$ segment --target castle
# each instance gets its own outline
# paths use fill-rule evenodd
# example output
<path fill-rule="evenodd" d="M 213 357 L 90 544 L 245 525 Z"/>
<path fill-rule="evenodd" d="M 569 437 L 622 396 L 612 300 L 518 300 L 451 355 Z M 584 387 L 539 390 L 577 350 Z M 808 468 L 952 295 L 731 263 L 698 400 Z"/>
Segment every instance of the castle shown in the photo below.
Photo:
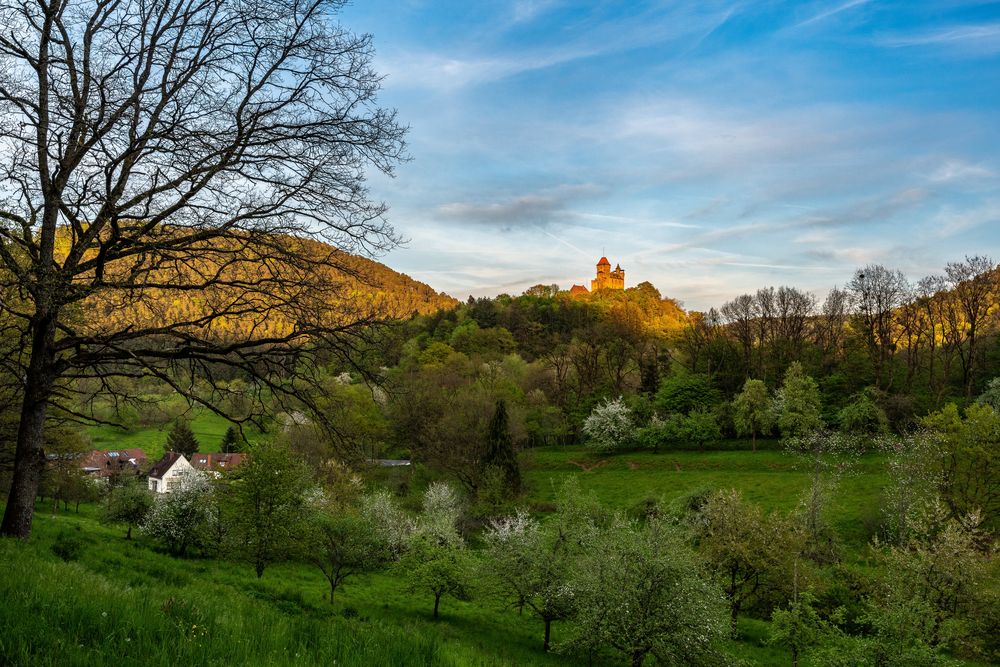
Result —
<path fill-rule="evenodd" d="M 591 282 L 591 287 L 590 291 L 595 291 L 605 289 L 624 290 L 625 271 L 618 264 L 612 272 L 609 260 L 605 257 L 601 257 L 596 268 L 596 277 Z M 569 292 L 574 295 L 588 293 L 587 287 L 581 285 L 573 285 Z"/>

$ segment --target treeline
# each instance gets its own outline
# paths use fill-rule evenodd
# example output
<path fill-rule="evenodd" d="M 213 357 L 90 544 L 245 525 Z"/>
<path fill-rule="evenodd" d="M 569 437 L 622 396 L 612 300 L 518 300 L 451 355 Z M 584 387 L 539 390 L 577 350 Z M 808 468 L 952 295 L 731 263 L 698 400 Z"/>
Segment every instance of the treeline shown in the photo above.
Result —
<path fill-rule="evenodd" d="M 760 379 L 775 387 L 791 362 L 800 362 L 818 379 L 825 398 L 832 407 L 842 407 L 849 397 L 868 386 L 883 394 L 900 422 L 939 407 L 952 400 L 967 401 L 984 389 L 1000 364 L 1000 272 L 992 259 L 978 256 L 947 264 L 943 275 L 928 276 L 912 284 L 900 271 L 875 264 L 858 269 L 844 288 L 833 288 L 820 305 L 813 295 L 793 287 L 767 288 L 739 296 L 704 313 L 692 313 L 690 323 L 677 343 L 680 361 L 691 371 L 705 373 L 725 392 L 734 394 L 748 377 Z"/>

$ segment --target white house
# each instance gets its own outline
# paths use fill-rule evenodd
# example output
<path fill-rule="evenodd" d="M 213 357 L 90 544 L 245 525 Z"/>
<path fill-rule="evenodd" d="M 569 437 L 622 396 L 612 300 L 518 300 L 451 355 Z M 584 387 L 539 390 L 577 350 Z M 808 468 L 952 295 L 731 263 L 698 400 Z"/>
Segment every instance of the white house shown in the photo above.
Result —
<path fill-rule="evenodd" d="M 196 473 L 195 469 L 183 455 L 175 452 L 169 452 L 153 466 L 148 475 L 148 488 L 155 493 L 168 493 L 181 485 L 188 476 Z"/>

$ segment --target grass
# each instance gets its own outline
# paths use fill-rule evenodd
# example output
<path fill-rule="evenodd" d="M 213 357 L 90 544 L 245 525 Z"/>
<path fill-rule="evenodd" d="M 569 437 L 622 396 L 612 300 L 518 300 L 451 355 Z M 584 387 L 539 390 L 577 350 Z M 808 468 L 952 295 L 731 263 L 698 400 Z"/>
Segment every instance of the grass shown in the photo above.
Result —
<path fill-rule="evenodd" d="M 104 450 L 132 448 L 138 447 L 144 450 L 149 461 L 154 462 L 164 455 L 168 432 L 174 423 L 170 422 L 157 427 L 139 427 L 131 429 L 124 429 L 107 425 L 93 425 L 86 428 L 87 432 L 95 449 Z M 192 429 L 200 445 L 199 452 L 219 452 L 222 439 L 231 422 L 215 413 L 202 408 L 194 408 L 189 415 Z M 248 438 L 252 441 L 261 435 L 255 431 L 248 431 Z"/>
<path fill-rule="evenodd" d="M 432 598 L 406 591 L 405 573 L 391 570 L 347 580 L 333 606 L 327 600 L 328 586 L 317 570 L 294 562 L 270 567 L 259 580 L 248 565 L 206 558 L 175 559 L 142 536 L 131 542 L 124 540 L 124 529 L 99 523 L 97 506 L 84 506 L 81 514 L 52 513 L 48 504 L 38 506 L 32 538 L 25 542 L 0 540 L 0 600 L 0 663 L 19 665 L 355 665 L 465 665 L 480 666 L 578 664 L 578 659 L 541 652 L 542 624 L 529 614 L 522 615 L 483 594 L 468 601 L 442 600 L 442 620 L 431 620 Z M 651 498 L 669 502 L 703 488 L 736 488 L 769 510 L 785 512 L 795 508 L 808 480 L 787 455 L 777 451 L 631 453 L 599 457 L 577 448 L 545 448 L 524 455 L 527 501 L 538 511 L 550 506 L 561 480 L 573 475 L 607 505 L 628 510 Z M 887 482 L 879 456 L 868 456 L 841 483 L 829 516 L 856 556 L 867 540 L 863 523 Z M 729 651 L 747 665 L 788 665 L 787 654 L 767 643 L 769 623 L 760 619 L 740 618 L 740 641 L 729 642 Z M 50 549 L 60 533 L 77 536 L 86 544 L 76 562 L 62 563 Z M 559 642 L 566 626 L 553 624 L 553 641 Z M 617 655 L 594 664 L 622 664 Z"/>
<path fill-rule="evenodd" d="M 703 489 L 738 489 L 746 499 L 772 511 L 789 512 L 797 507 L 809 483 L 809 476 L 798 468 L 794 458 L 782 451 L 683 451 L 656 453 L 640 452 L 615 455 L 596 455 L 579 448 L 543 448 L 527 452 L 524 459 L 531 501 L 538 505 L 551 504 L 562 481 L 576 475 L 582 488 L 593 492 L 607 505 L 624 510 L 635 508 L 649 499 L 669 503 Z M 864 456 L 852 473 L 841 478 L 829 511 L 829 520 L 845 542 L 856 549 L 863 547 L 869 539 L 873 508 L 877 508 L 880 496 L 888 483 L 882 455 Z"/>

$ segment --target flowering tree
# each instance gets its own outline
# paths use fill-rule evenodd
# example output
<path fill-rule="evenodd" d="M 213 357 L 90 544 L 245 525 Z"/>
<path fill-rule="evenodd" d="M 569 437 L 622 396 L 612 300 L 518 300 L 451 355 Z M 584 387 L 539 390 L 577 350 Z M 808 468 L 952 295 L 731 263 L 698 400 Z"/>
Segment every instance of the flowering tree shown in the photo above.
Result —
<path fill-rule="evenodd" d="M 457 599 L 468 598 L 467 586 L 469 563 L 464 541 L 456 528 L 461 511 L 460 501 L 454 490 L 447 483 L 432 483 L 424 494 L 423 511 L 407 542 L 406 551 L 400 562 L 411 591 L 430 592 L 434 597 L 433 618 L 438 619 L 440 601 L 443 596 L 448 595 Z"/>
<path fill-rule="evenodd" d="M 203 530 L 209 518 L 207 499 L 211 491 L 209 483 L 199 472 L 188 472 L 172 485 L 173 491 L 158 498 L 148 516 L 141 526 L 142 532 L 165 543 L 170 553 L 183 557 L 189 548 L 200 544 Z"/>
<path fill-rule="evenodd" d="M 573 588 L 571 584 L 573 568 L 595 531 L 594 524 L 573 505 L 573 497 L 563 490 L 556 515 L 545 528 L 521 510 L 514 516 L 492 520 L 484 536 L 487 547 L 487 569 L 505 595 L 510 596 L 518 607 L 530 609 L 544 624 L 543 650 L 550 650 L 551 622 L 570 618 L 574 610 Z"/>
<path fill-rule="evenodd" d="M 573 586 L 577 611 L 574 638 L 562 646 L 566 650 L 591 650 L 606 645 L 627 655 L 634 667 L 640 667 L 651 653 L 661 664 L 703 664 L 720 661 L 719 643 L 726 637 L 725 605 L 721 594 L 701 575 L 698 560 L 677 529 L 656 519 L 645 526 L 619 519 L 607 529 L 601 532 L 580 564 Z"/>
<path fill-rule="evenodd" d="M 631 440 L 633 433 L 633 425 L 631 411 L 624 403 L 621 397 L 613 400 L 607 400 L 603 403 L 595 407 L 584 423 L 583 430 L 588 439 L 588 446 L 600 452 L 609 452 L 621 449 Z"/>

